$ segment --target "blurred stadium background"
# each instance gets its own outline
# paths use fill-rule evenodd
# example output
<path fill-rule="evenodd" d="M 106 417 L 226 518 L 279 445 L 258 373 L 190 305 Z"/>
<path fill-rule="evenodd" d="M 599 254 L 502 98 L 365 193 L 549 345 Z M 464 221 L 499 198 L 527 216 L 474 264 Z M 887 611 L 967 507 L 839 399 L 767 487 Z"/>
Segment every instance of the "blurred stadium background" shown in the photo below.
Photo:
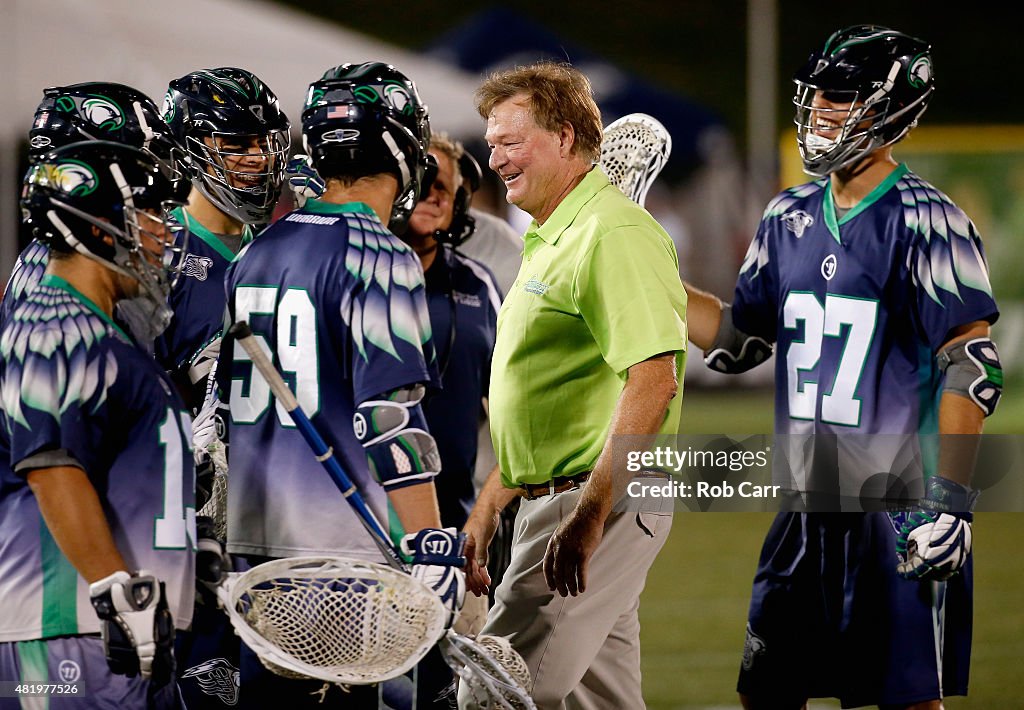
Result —
<path fill-rule="evenodd" d="M 329 66 L 348 61 L 389 60 L 416 80 L 431 110 L 435 130 L 448 130 L 483 158 L 482 123 L 472 108 L 472 90 L 486 71 L 543 57 L 571 60 L 590 74 L 607 123 L 625 113 L 644 110 L 663 121 L 674 135 L 673 157 L 647 204 L 676 240 L 684 277 L 727 298 L 763 205 L 781 185 L 802 181 L 791 132 L 790 75 L 814 46 L 839 26 L 862 23 L 885 24 L 932 41 L 938 89 L 921 128 L 895 153 L 959 203 L 979 226 L 990 259 L 994 289 L 1004 313 L 994 332 L 1008 370 L 1007 393 L 987 432 L 1024 434 L 1024 396 L 1017 385 L 1024 370 L 1024 97 L 1011 83 L 1020 61 L 1010 2 L 992 2 L 946 11 L 943 5 L 870 0 L 844 5 L 809 4 L 798 0 L 633 0 L 629 3 L 529 0 L 501 5 L 473 0 L 391 3 L 367 0 L 176 0 L 174 4 L 110 0 L 2 0 L 0 120 L 0 268 L 7 274 L 20 247 L 16 202 L 31 115 L 45 86 L 92 80 L 120 81 L 143 89 L 159 104 L 168 80 L 200 67 L 234 65 L 253 70 L 272 87 L 297 126 L 304 87 Z M 750 579 L 771 513 L 678 514 L 669 542 L 650 575 L 642 606 L 644 681 L 650 708 L 735 708 L 734 681 L 740 657 Z M 1024 650 L 1023 561 L 1016 545 L 1024 536 L 1024 514 L 980 515 L 976 525 L 976 632 L 970 698 L 947 701 L 951 709 L 1021 707 L 1015 682 Z M 712 374 L 693 356 L 687 373 L 683 432 L 751 434 L 772 431 L 771 367 L 735 379 Z M 499 187 L 493 183 L 477 202 L 517 222 L 523 215 L 505 212 Z"/>

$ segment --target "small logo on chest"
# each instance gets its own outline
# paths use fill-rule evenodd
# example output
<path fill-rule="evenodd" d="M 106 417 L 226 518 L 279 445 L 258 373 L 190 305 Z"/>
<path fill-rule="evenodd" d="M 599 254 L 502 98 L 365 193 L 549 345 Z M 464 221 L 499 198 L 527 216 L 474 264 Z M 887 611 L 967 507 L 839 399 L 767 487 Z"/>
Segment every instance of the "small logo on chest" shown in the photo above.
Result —
<path fill-rule="evenodd" d="M 830 254 L 821 262 L 821 274 L 828 282 L 835 276 L 837 269 L 837 259 L 834 254 Z"/>
<path fill-rule="evenodd" d="M 543 295 L 548 290 L 550 286 L 540 281 L 535 277 L 531 277 L 524 286 L 524 291 L 537 295 Z"/>
<path fill-rule="evenodd" d="M 206 281 L 208 277 L 208 273 L 214 262 L 211 258 L 190 253 L 186 255 L 183 265 L 183 272 L 186 277 L 193 277 L 200 281 Z"/>
<path fill-rule="evenodd" d="M 781 219 L 784 225 L 789 231 L 793 232 L 798 239 L 802 237 L 806 229 L 814 224 L 814 219 L 810 214 L 803 210 L 793 210 L 783 215 Z"/>

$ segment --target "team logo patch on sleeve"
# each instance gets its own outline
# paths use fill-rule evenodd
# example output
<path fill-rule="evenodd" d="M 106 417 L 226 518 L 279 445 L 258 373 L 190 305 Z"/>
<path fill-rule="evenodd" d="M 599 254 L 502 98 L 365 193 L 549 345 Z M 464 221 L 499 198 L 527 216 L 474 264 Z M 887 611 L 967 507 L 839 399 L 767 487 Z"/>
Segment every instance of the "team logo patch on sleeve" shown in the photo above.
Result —
<path fill-rule="evenodd" d="M 186 255 L 183 266 L 183 272 L 186 277 L 193 277 L 200 281 L 206 281 L 208 277 L 208 272 L 213 265 L 213 261 L 210 257 L 201 256 L 190 253 Z"/>

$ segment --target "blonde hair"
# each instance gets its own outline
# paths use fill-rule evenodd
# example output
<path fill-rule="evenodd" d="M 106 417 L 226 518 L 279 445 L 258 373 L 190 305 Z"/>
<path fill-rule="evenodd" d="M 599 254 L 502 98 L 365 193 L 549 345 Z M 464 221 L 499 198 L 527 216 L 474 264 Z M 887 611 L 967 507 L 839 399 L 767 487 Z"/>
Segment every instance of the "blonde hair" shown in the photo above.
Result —
<path fill-rule="evenodd" d="M 533 117 L 537 125 L 548 131 L 558 132 L 567 122 L 575 131 L 574 152 L 595 163 L 599 161 L 603 131 L 600 111 L 594 99 L 590 82 L 584 74 L 569 64 L 546 61 L 522 67 L 496 72 L 490 75 L 476 91 L 476 109 L 485 120 L 497 104 L 521 94 L 528 96 Z"/>

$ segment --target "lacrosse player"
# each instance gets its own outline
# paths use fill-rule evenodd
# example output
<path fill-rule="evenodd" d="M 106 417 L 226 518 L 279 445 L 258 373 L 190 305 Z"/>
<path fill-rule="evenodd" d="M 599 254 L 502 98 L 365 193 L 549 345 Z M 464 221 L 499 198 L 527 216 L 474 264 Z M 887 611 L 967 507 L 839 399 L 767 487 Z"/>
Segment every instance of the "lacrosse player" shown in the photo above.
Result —
<path fill-rule="evenodd" d="M 391 66 L 375 62 L 335 66 L 310 86 L 302 118 L 304 143 L 326 190 L 268 228 L 229 269 L 227 283 L 229 318 L 246 321 L 274 358 L 312 422 L 331 435 L 335 453 L 379 520 L 389 522 L 392 534 L 413 563 L 413 574 L 436 591 L 453 616 L 464 592 L 462 542 L 453 529 L 441 530 L 433 480 L 441 467 L 436 445 L 428 431 L 420 404 L 427 386 L 436 378 L 423 274 L 415 253 L 388 230 L 403 230 L 424 186 L 432 184 L 426 151 L 431 135 L 426 111 L 411 80 Z M 382 561 L 379 549 L 314 456 L 241 347 L 228 338 L 217 376 L 222 391 L 229 394 L 232 481 L 228 505 L 228 549 L 255 564 L 267 559 L 319 554 Z M 286 692 L 301 704 L 304 682 L 275 677 L 243 653 L 242 702 Z M 376 690 L 361 688 L 344 700 L 376 707 Z M 309 693 L 323 684 L 309 681 Z"/>
<path fill-rule="evenodd" d="M 736 373 L 765 360 L 776 342 L 776 432 L 790 441 L 786 476 L 798 481 L 792 512 L 780 512 L 766 538 L 754 582 L 738 689 L 747 708 L 801 708 L 808 697 L 835 696 L 846 706 L 876 704 L 888 707 L 941 708 L 943 696 L 966 694 L 971 637 L 971 509 L 977 494 L 969 488 L 973 458 L 945 436 L 935 457 L 925 434 L 979 434 L 1001 395 L 1002 371 L 988 327 L 998 318 L 980 238 L 970 220 L 947 197 L 892 157 L 893 145 L 904 138 L 925 111 L 935 85 L 928 43 L 882 26 L 855 26 L 834 33 L 795 75 L 798 144 L 805 171 L 816 180 L 784 191 L 769 203 L 741 269 L 731 308 L 700 292 L 691 292 L 691 335 L 714 369 Z M 884 483 L 902 477 L 913 493 L 908 512 L 835 515 L 822 510 L 871 510 L 864 502 L 893 506 L 892 489 L 877 487 L 879 470 Z"/>
<path fill-rule="evenodd" d="M 603 126 L 586 77 L 568 65 L 542 63 L 493 75 L 477 91 L 477 108 L 487 122 L 486 138 L 491 150 L 489 165 L 507 185 L 507 199 L 534 217 L 525 237 L 524 261 L 517 280 L 502 307 L 489 391 L 492 432 L 500 468 L 489 478 L 466 526 L 472 591 L 484 594 L 488 581 L 482 558 L 506 502 L 522 495 L 511 562 L 482 633 L 506 637 L 525 660 L 533 680 L 531 694 L 539 708 L 561 708 L 565 702 L 587 707 L 643 708 L 639 661 L 638 599 L 650 566 L 667 537 L 672 516 L 611 512 L 629 482 L 612 465 L 609 442 L 617 435 L 677 432 L 686 341 L 685 304 L 673 242 L 649 214 L 614 187 L 598 166 Z M 471 705 L 468 695 L 460 691 L 460 705 Z"/>
<path fill-rule="evenodd" d="M 194 469 L 189 450 L 190 419 L 168 378 L 148 353 L 111 320 L 116 303 L 127 298 L 147 299 L 155 318 L 167 311 L 166 298 L 184 253 L 164 215 L 175 193 L 153 158 L 139 149 L 111 142 L 92 141 L 70 144 L 38 158 L 26 177 L 22 200 L 39 240 L 49 248 L 48 266 L 42 279 L 11 312 L 0 333 L 0 582 L 5 590 L 0 621 L 0 678 L 58 684 L 90 706 L 129 708 L 181 707 L 173 677 L 173 632 L 188 627 L 193 610 L 195 541 L 194 510 Z"/>
<path fill-rule="evenodd" d="M 182 278 L 172 291 L 169 302 L 174 315 L 155 344 L 156 357 L 170 373 L 192 411 L 199 411 L 192 428 L 201 505 L 213 487 L 214 469 L 207 449 L 221 444 L 216 435 L 218 404 L 213 398 L 203 406 L 206 380 L 219 352 L 225 305 L 224 281 L 227 267 L 260 226 L 269 221 L 279 195 L 290 144 L 290 123 L 273 92 L 255 75 L 243 69 L 227 67 L 194 71 L 169 82 L 162 109 L 162 118 L 188 157 L 184 168 L 192 186 L 187 204 L 172 215 L 189 230 L 189 249 L 184 261 Z M 178 636 L 179 683 L 187 704 L 234 704 L 238 696 L 237 682 L 240 645 L 211 590 L 200 584 L 192 630 Z M 199 518 L 200 549 L 214 551 L 224 542 L 215 538 L 213 521 L 204 515 Z M 220 555 L 203 555 L 198 571 L 200 578 L 214 584 L 218 580 Z"/>
<path fill-rule="evenodd" d="M 181 157 L 180 148 L 160 117 L 160 113 L 151 99 L 135 89 L 121 84 L 106 82 L 86 82 L 72 85 L 46 88 L 35 113 L 29 136 L 29 164 L 35 164 L 43 156 L 61 146 L 85 140 L 104 140 L 122 143 L 144 150 L 157 160 L 162 170 L 178 189 L 184 184 L 177 160 Z M 5 322 L 8 314 L 41 279 L 48 261 L 48 247 L 38 239 L 33 239 L 17 260 L 0 303 L 0 323 Z"/>
<path fill-rule="evenodd" d="M 253 228 L 267 223 L 278 200 L 290 144 L 290 123 L 274 94 L 258 77 L 247 71 L 231 67 L 196 71 L 170 82 L 162 108 L 165 121 L 190 158 L 186 168 L 192 184 L 187 206 L 175 216 L 192 231 L 190 251 L 186 258 L 181 286 L 172 292 L 171 303 L 175 316 L 156 344 L 156 357 L 168 367 L 194 409 L 202 403 L 205 379 L 217 357 L 224 314 L 224 276 L 229 263 L 253 235 Z"/>

